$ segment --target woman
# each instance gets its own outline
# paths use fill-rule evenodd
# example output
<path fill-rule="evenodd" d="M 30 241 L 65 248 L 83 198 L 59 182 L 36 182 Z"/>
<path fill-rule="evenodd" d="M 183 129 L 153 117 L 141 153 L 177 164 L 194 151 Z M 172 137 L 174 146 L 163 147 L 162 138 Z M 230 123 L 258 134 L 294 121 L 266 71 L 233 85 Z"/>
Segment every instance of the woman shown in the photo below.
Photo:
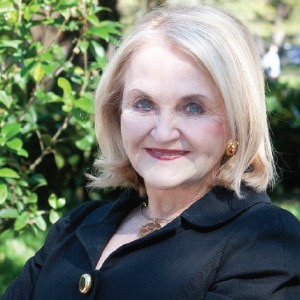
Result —
<path fill-rule="evenodd" d="M 129 187 L 117 201 L 103 206 L 97 201 L 84 204 L 61 219 L 51 229 L 44 246 L 26 265 L 21 275 L 8 289 L 3 299 L 247 299 L 300 299 L 300 224 L 289 212 L 271 205 L 265 190 L 274 179 L 273 159 L 268 131 L 264 93 L 264 80 L 257 51 L 253 39 L 244 25 L 227 13 L 212 7 L 196 8 L 160 8 L 149 13 L 123 42 L 106 69 L 96 92 L 96 132 L 102 154 L 95 164 L 101 171 L 99 175 L 92 178 L 92 187 Z"/>

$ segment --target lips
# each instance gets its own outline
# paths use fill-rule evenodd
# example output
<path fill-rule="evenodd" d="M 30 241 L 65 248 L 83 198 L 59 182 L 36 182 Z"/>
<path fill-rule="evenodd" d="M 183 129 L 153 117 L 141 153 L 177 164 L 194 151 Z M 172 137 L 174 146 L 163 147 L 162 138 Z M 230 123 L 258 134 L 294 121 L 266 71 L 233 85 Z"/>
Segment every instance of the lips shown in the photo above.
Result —
<path fill-rule="evenodd" d="M 180 158 L 188 154 L 190 152 L 188 151 L 179 150 L 173 149 L 167 149 L 149 148 L 145 148 L 146 152 L 153 157 L 160 160 L 172 160 Z"/>

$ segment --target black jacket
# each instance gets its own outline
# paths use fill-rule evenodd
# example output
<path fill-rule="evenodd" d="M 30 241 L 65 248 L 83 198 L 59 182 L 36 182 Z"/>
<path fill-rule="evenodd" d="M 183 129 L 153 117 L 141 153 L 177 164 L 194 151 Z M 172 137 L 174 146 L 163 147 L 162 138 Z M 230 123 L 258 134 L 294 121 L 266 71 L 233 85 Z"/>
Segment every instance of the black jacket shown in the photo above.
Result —
<path fill-rule="evenodd" d="M 51 228 L 44 246 L 27 262 L 21 275 L 10 286 L 1 300 L 35 299 L 39 300 L 84 299 L 127 300 L 192 299 L 219 300 L 224 299 L 300 299 L 300 223 L 288 212 L 270 204 L 268 196 L 264 193 L 257 193 L 249 189 L 244 189 L 245 199 L 237 199 L 233 193 L 221 188 L 216 188 L 196 202 L 173 221 L 161 229 L 149 235 L 122 246 L 108 257 L 99 271 L 94 269 L 105 246 L 125 216 L 141 202 L 133 191 L 126 192 L 115 202 L 103 206 L 97 201 L 87 203 L 77 208 L 61 219 Z M 93 284 L 88 294 L 82 295 L 79 291 L 79 279 L 85 272 L 93 277 Z"/>

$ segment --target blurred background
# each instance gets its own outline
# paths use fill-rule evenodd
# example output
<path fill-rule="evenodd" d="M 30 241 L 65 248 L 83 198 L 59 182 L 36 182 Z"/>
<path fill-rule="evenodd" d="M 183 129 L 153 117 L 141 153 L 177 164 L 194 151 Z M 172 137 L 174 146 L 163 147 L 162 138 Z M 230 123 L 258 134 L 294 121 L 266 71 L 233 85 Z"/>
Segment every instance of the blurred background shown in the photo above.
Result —
<path fill-rule="evenodd" d="M 274 190 L 269 191 L 274 202 L 290 211 L 300 219 L 300 20 L 300 0 L 219 1 L 175 0 L 164 1 L 142 0 L 2 0 L 0 4 L 0 282 L 0 296 L 10 281 L 18 275 L 25 261 L 42 245 L 49 226 L 63 214 L 84 201 L 98 199 L 114 199 L 121 191 L 88 191 L 85 187 L 87 183 L 85 174 L 92 172 L 92 164 L 98 153 L 93 128 L 93 92 L 110 55 L 120 41 L 122 37 L 145 12 L 157 6 L 167 4 L 193 5 L 216 4 L 231 12 L 248 26 L 256 39 L 266 76 L 266 96 L 269 114 L 269 120 L 280 178 Z"/>

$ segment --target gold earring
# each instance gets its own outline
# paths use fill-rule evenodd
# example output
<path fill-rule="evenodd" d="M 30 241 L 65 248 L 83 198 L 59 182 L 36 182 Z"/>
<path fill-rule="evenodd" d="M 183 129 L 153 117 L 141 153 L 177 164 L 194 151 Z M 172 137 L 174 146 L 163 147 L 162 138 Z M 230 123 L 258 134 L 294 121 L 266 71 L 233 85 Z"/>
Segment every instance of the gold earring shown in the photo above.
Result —
<path fill-rule="evenodd" d="M 226 150 L 226 152 L 227 156 L 231 157 L 235 155 L 237 151 L 238 147 L 238 144 L 240 143 L 236 142 L 232 142 L 228 143 Z"/>

